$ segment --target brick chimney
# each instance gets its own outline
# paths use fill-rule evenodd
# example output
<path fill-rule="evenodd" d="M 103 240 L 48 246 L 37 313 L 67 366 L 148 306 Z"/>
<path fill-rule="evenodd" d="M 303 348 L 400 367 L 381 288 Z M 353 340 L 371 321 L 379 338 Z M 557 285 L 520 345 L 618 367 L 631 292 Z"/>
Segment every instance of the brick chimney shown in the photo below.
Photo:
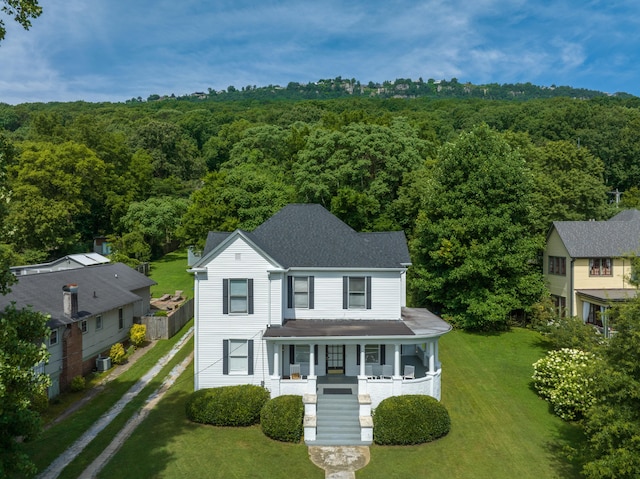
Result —
<path fill-rule="evenodd" d="M 78 288 L 77 284 L 68 284 L 63 287 L 63 310 L 65 315 L 70 318 L 78 318 Z"/>

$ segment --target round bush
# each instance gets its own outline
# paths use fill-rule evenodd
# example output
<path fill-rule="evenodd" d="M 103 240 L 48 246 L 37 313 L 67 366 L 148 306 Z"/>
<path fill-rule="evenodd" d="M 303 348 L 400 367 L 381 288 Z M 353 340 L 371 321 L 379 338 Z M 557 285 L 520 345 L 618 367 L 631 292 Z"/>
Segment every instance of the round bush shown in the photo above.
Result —
<path fill-rule="evenodd" d="M 447 434 L 450 429 L 450 419 L 447 409 L 436 399 L 430 396 L 422 395 L 404 395 L 391 397 L 382 401 L 375 410 L 373 414 L 374 434 L 374 443 L 382 445 L 401 445 L 420 444 L 434 440 Z"/>
<path fill-rule="evenodd" d="M 80 375 L 73 377 L 70 386 L 71 391 L 74 392 L 78 392 L 83 391 L 86 387 L 86 381 L 84 377 Z"/>
<path fill-rule="evenodd" d="M 303 425 L 304 407 L 301 396 L 291 395 L 284 395 L 272 399 L 265 404 L 261 411 L 260 420 L 262 430 L 265 435 L 273 439 L 284 442 L 290 442 L 297 443 L 301 440 L 303 432 Z"/>
<path fill-rule="evenodd" d="M 252 385 L 251 384 L 196 390 L 186 402 L 186 414 L 188 419 L 195 422 L 220 426 L 249 426 L 259 422 L 261 410 L 270 397 L 270 392 L 259 386 Z"/>
<path fill-rule="evenodd" d="M 598 370 L 598 359 L 595 354 L 575 349 L 563 348 L 563 349 L 550 351 L 546 356 L 533 364 L 534 373 L 532 377 L 534 386 L 540 396 L 550 402 L 555 413 L 560 417 L 566 420 L 573 420 L 581 418 L 595 400 L 593 389 L 594 372 Z"/>

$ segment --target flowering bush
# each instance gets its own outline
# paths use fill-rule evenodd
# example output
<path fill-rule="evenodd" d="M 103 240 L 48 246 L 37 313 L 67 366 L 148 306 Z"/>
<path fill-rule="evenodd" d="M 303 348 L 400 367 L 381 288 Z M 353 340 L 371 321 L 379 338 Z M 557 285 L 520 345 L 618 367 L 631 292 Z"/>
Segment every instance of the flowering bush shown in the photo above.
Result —
<path fill-rule="evenodd" d="M 109 356 L 114 364 L 123 364 L 126 358 L 126 354 L 122 343 L 116 343 L 111 347 Z"/>
<path fill-rule="evenodd" d="M 130 340 L 131 344 L 137 348 L 141 346 L 144 342 L 146 338 L 146 325 L 140 324 L 133 324 L 130 330 L 129 335 Z"/>
<path fill-rule="evenodd" d="M 597 369 L 598 358 L 595 354 L 575 349 L 564 348 L 559 350 L 550 351 L 546 357 L 539 360 L 533 364 L 534 370 L 534 386 L 539 395 L 550 402 L 555 413 L 560 417 L 566 420 L 579 419 L 594 401 L 593 389 L 594 373 Z"/>

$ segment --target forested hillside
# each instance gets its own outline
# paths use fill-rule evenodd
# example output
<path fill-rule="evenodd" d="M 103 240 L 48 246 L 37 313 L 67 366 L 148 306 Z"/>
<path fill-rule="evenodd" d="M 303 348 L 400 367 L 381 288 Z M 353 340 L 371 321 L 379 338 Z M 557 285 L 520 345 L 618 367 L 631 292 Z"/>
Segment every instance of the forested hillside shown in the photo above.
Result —
<path fill-rule="evenodd" d="M 414 304 L 427 304 L 457 319 L 482 303 L 491 305 L 489 322 L 502 322 L 511 311 L 526 311 L 544 290 L 536 261 L 547 230 L 552 220 L 605 219 L 613 213 L 612 191 L 622 191 L 622 205 L 633 206 L 640 204 L 640 100 L 634 97 L 557 98 L 516 101 L 470 98 L 373 98 L 353 96 L 326 100 L 244 99 L 133 101 L 122 104 L 67 103 L 0 105 L 0 152 L 3 170 L 1 182 L 4 253 L 13 265 L 37 262 L 88 249 L 95 235 L 108 235 L 118 257 L 140 261 L 161 255 L 165 244 L 202 245 L 209 230 L 252 229 L 289 202 L 319 202 L 358 231 L 404 230 L 410 240 L 414 264 L 411 280 Z M 466 285 L 467 303 L 451 297 L 452 292 Z M 487 316 L 486 306 L 472 314 L 478 318 Z"/>

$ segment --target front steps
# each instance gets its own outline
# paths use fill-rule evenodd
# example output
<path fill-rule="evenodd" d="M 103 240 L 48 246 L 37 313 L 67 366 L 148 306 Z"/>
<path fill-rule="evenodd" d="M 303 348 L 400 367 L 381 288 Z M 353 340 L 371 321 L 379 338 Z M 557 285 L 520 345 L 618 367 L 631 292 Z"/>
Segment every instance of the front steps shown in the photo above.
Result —
<path fill-rule="evenodd" d="M 370 445 L 372 441 L 362 441 L 361 420 L 368 425 L 371 417 L 360 418 L 360 405 L 357 394 L 350 394 L 319 394 L 317 398 L 316 417 L 315 416 L 316 430 L 315 440 L 305 440 L 307 444 L 311 446 L 351 446 Z"/>

